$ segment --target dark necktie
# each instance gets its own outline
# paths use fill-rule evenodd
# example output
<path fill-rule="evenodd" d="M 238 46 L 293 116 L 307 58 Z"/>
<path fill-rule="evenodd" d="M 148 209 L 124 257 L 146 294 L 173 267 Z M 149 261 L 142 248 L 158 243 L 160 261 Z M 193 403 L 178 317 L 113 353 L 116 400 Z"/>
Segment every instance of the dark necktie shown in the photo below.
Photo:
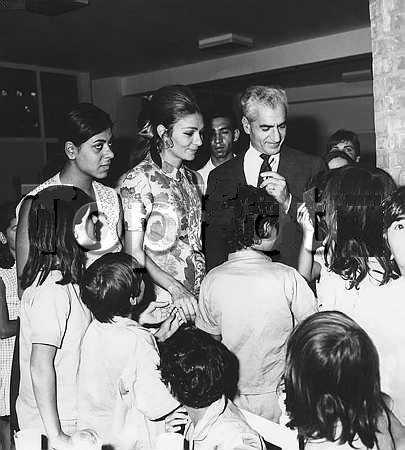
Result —
<path fill-rule="evenodd" d="M 272 171 L 272 169 L 269 161 L 270 159 L 270 155 L 264 154 L 260 154 L 260 158 L 264 159 L 263 160 L 263 163 L 262 163 L 260 168 L 258 180 L 257 185 L 259 187 L 263 180 L 263 177 L 260 175 L 264 172 Z"/>

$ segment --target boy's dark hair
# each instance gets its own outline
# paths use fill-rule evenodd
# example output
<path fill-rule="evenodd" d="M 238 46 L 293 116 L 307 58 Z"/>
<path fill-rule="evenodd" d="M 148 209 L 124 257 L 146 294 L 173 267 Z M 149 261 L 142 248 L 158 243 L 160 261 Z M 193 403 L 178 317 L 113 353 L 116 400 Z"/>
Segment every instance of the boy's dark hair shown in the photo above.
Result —
<path fill-rule="evenodd" d="M 114 316 L 119 316 L 126 317 L 131 311 L 132 306 L 130 302 L 130 297 L 135 297 L 139 295 L 142 278 L 139 265 L 133 257 L 125 253 L 107 253 L 100 257 L 88 267 L 84 274 L 80 284 L 81 298 L 97 320 L 104 323 L 111 322 Z"/>
<path fill-rule="evenodd" d="M 263 190 L 252 186 L 247 185 L 245 186 L 240 186 L 236 199 L 230 202 L 230 206 L 234 209 L 234 219 L 228 229 L 226 240 L 228 253 L 232 253 L 241 249 L 252 246 L 257 239 L 264 239 L 269 237 L 274 226 L 278 230 L 279 224 L 278 205 L 276 201 Z"/>
<path fill-rule="evenodd" d="M 180 330 L 160 345 L 160 369 L 163 382 L 169 387 L 174 397 L 183 405 L 194 408 L 202 408 L 207 407 L 234 389 L 237 383 L 238 373 L 236 358 L 223 344 L 217 341 L 208 334 L 195 328 L 185 328 Z"/>
<path fill-rule="evenodd" d="M 336 145 L 340 143 L 345 141 L 350 142 L 353 146 L 357 158 L 360 154 L 360 143 L 357 134 L 349 130 L 343 129 L 339 129 L 334 133 L 330 136 L 327 142 L 327 153 Z"/>
<path fill-rule="evenodd" d="M 405 217 L 405 186 L 401 186 L 389 196 L 385 200 L 382 205 L 383 211 L 383 225 L 384 237 L 388 229 L 393 223 Z M 398 277 L 400 276 L 400 271 L 398 266 L 394 259 L 390 259 L 392 266 L 393 270 Z M 386 237 L 384 240 L 385 246 L 387 252 L 387 256 L 390 257 L 391 251 L 388 244 Z"/>
<path fill-rule="evenodd" d="M 352 158 L 345 152 L 341 150 L 331 150 L 324 156 L 324 160 L 327 164 L 332 160 L 336 158 L 341 158 L 345 160 L 350 164 L 353 164 L 354 162 Z"/>
<path fill-rule="evenodd" d="M 95 202 L 90 197 L 77 187 L 65 185 L 49 186 L 32 197 L 32 202 L 28 217 L 28 235 L 30 245 L 28 259 L 23 271 L 21 283 L 23 288 L 29 287 L 40 273 L 39 286 L 45 281 L 51 270 L 58 269 L 62 274 L 62 278 L 57 284 L 79 283 L 85 269 L 86 257 L 85 249 L 78 244 L 74 235 L 74 227 L 75 221 L 86 208 Z"/>
<path fill-rule="evenodd" d="M 328 230 L 328 235 L 325 247 L 325 263 L 334 272 L 349 281 L 350 288 L 357 287 L 369 272 L 369 257 L 376 257 L 384 272 L 381 284 L 388 282 L 393 276 L 392 269 L 383 241 L 383 230 L 381 202 L 395 190 L 395 183 L 389 174 L 383 170 L 378 168 L 369 169 L 363 168 L 358 165 L 348 165 L 335 170 L 328 179 L 323 194 L 322 200 L 325 206 L 325 220 Z"/>
<path fill-rule="evenodd" d="M 6 231 L 9 226 L 11 220 L 16 217 L 16 202 L 7 202 L 0 205 L 0 230 L 6 237 Z M 11 254 L 8 242 L 4 244 L 0 241 L 0 267 L 4 269 L 10 269 L 14 264 L 15 260 L 12 254 Z"/>
<path fill-rule="evenodd" d="M 286 407 L 291 420 L 289 426 L 297 428 L 302 440 L 313 439 L 325 439 L 332 442 L 339 440 L 339 445 L 347 443 L 354 448 L 353 442 L 358 436 L 366 448 L 373 448 L 377 442 L 378 422 L 380 417 L 385 411 L 389 421 L 388 410 L 380 386 L 379 361 L 377 350 L 366 332 L 350 318 L 341 312 L 331 311 L 313 314 L 298 325 L 288 340 L 284 382 L 286 394 Z"/>

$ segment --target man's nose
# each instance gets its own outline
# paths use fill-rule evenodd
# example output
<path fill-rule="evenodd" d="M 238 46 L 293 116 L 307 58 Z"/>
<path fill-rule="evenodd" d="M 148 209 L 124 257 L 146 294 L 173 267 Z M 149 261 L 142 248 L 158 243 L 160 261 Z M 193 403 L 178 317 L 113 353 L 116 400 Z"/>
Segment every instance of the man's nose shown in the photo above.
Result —
<path fill-rule="evenodd" d="M 275 127 L 271 129 L 271 139 L 275 142 L 279 142 L 281 138 L 281 135 L 279 130 L 278 127 Z"/>
<path fill-rule="evenodd" d="M 222 143 L 223 139 L 222 140 L 222 135 L 219 133 L 215 133 L 214 136 L 214 143 Z"/>

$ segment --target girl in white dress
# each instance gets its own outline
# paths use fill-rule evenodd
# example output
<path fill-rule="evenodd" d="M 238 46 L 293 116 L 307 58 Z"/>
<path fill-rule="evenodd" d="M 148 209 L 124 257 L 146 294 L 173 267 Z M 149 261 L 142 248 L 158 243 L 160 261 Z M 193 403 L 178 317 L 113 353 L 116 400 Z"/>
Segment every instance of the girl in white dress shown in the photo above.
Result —
<path fill-rule="evenodd" d="M 320 309 L 341 311 L 351 316 L 361 305 L 362 295 L 366 287 L 377 287 L 386 283 L 393 277 L 393 269 L 389 255 L 384 246 L 381 203 L 391 193 L 395 190 L 395 184 L 390 175 L 380 169 L 367 169 L 355 165 L 343 167 L 332 172 L 327 180 L 321 199 L 325 210 L 324 223 L 326 227 L 326 239 L 313 255 L 314 228 L 305 203 L 298 210 L 298 221 L 303 229 L 303 239 L 299 259 L 298 271 L 309 281 L 317 280 L 316 292 Z"/>
<path fill-rule="evenodd" d="M 78 284 L 82 277 L 86 266 L 86 249 L 77 243 L 83 240 L 81 225 L 86 216 L 87 241 L 97 246 L 94 222 L 87 213 L 93 200 L 78 188 L 71 186 L 50 186 L 37 194 L 32 200 L 28 218 L 28 233 L 30 240 L 28 259 L 23 272 L 21 282 L 24 292 L 21 300 L 19 346 L 21 380 L 16 404 L 16 408 L 20 429 L 35 429 L 49 438 L 49 448 L 60 450 L 70 443 L 70 436 L 76 431 L 77 421 L 77 380 L 82 339 L 92 318 L 90 312 L 81 300 Z"/>

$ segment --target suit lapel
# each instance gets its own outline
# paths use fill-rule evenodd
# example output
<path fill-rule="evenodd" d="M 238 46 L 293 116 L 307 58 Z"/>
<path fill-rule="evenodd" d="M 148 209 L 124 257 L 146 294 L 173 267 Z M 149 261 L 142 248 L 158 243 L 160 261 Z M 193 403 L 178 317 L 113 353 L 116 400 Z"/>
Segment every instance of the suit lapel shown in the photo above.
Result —
<path fill-rule="evenodd" d="M 278 170 L 277 172 L 281 175 L 287 179 L 293 165 L 293 161 L 291 161 L 290 155 L 288 149 L 288 147 L 284 146 L 282 146 L 280 153 L 279 165 Z"/>
<path fill-rule="evenodd" d="M 237 184 L 246 185 L 247 183 L 244 171 L 244 158 L 245 152 L 235 157 L 234 162 L 235 160 L 235 171 L 234 175 L 237 181 Z"/>

